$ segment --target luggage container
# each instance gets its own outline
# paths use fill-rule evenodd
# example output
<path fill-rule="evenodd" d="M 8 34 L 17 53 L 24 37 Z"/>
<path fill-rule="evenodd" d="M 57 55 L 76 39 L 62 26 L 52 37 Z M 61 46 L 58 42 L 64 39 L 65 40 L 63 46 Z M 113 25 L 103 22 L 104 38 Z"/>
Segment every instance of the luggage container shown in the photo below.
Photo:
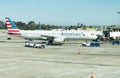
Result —
<path fill-rule="evenodd" d="M 120 43 L 120 41 L 118 40 L 113 40 L 112 43 L 112 45 L 116 45 L 115 44 L 119 45 Z"/>
<path fill-rule="evenodd" d="M 100 45 L 100 43 L 98 42 L 91 42 L 87 43 L 82 43 L 82 46 L 95 47 L 101 46 Z"/>
<path fill-rule="evenodd" d="M 25 47 L 29 47 L 38 48 L 45 48 L 46 44 L 44 43 L 32 43 L 34 42 L 31 43 L 27 41 L 25 43 Z"/>
<path fill-rule="evenodd" d="M 35 43 L 37 44 L 34 44 L 34 48 L 45 48 L 46 44 L 39 43 Z"/>

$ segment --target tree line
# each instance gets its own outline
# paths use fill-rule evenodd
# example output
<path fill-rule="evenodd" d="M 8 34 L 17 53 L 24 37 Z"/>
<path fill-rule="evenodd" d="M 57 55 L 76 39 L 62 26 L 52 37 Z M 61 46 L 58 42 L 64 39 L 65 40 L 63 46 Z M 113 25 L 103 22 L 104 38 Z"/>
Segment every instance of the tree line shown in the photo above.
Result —
<path fill-rule="evenodd" d="M 86 26 L 82 24 L 81 25 L 79 24 L 76 26 L 70 25 L 72 26 L 60 26 L 56 25 L 42 24 L 37 24 L 33 21 L 29 21 L 27 24 L 23 22 L 19 21 L 17 22 L 13 21 L 19 29 L 24 30 L 41 30 L 39 29 L 45 30 L 58 29 L 67 29 L 65 30 L 70 29 L 74 29 L 81 28 L 81 27 L 85 28 Z M 5 22 L 1 21 L 0 22 L 0 29 L 7 29 L 6 24 Z"/>
<path fill-rule="evenodd" d="M 73 29 L 78 30 L 76 29 L 81 28 L 85 30 L 87 28 L 92 28 L 96 26 L 87 26 L 83 24 L 80 24 L 79 21 L 75 27 L 74 25 L 68 26 L 61 26 L 55 25 L 43 24 L 39 24 L 41 23 L 37 24 L 33 21 L 29 21 L 27 24 L 23 22 L 19 21 L 17 22 L 13 21 L 19 29 L 24 30 L 45 30 L 58 29 L 63 29 L 68 30 Z M 6 24 L 5 22 L 1 21 L 0 22 L 0 29 L 7 29 Z M 116 25 L 112 25 L 110 26 L 114 26 Z M 99 25 L 98 27 L 100 27 Z"/>

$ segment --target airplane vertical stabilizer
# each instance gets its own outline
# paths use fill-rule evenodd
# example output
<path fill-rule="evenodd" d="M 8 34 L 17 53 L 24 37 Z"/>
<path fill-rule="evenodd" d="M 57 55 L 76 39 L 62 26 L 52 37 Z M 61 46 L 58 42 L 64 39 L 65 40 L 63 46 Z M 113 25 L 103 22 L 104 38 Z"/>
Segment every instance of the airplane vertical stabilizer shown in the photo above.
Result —
<path fill-rule="evenodd" d="M 11 21 L 11 19 L 7 17 L 5 18 L 7 29 L 8 27 L 8 32 L 9 34 L 18 36 L 22 34 L 21 33 L 20 31 L 14 23 L 15 22 Z"/>

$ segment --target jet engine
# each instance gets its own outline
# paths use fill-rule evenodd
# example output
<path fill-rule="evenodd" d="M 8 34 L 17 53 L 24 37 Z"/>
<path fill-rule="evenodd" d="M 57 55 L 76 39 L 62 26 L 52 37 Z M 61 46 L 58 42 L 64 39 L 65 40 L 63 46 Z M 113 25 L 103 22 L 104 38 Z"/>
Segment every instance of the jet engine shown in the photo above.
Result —
<path fill-rule="evenodd" d="M 54 38 L 54 41 L 57 42 L 64 42 L 65 40 L 65 38 L 63 37 L 58 37 Z"/>

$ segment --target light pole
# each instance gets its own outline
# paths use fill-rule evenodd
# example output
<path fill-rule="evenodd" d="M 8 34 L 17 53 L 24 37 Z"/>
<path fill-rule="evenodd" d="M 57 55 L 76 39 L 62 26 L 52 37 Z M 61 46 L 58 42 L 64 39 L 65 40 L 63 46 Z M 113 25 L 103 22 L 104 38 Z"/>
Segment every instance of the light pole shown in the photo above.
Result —
<path fill-rule="evenodd" d="M 118 27 L 119 25 L 119 18 L 120 12 L 118 11 L 117 10 L 118 18 Z"/>
<path fill-rule="evenodd" d="M 39 21 L 38 27 L 39 25 L 39 30 L 41 30 L 41 26 Z"/>

